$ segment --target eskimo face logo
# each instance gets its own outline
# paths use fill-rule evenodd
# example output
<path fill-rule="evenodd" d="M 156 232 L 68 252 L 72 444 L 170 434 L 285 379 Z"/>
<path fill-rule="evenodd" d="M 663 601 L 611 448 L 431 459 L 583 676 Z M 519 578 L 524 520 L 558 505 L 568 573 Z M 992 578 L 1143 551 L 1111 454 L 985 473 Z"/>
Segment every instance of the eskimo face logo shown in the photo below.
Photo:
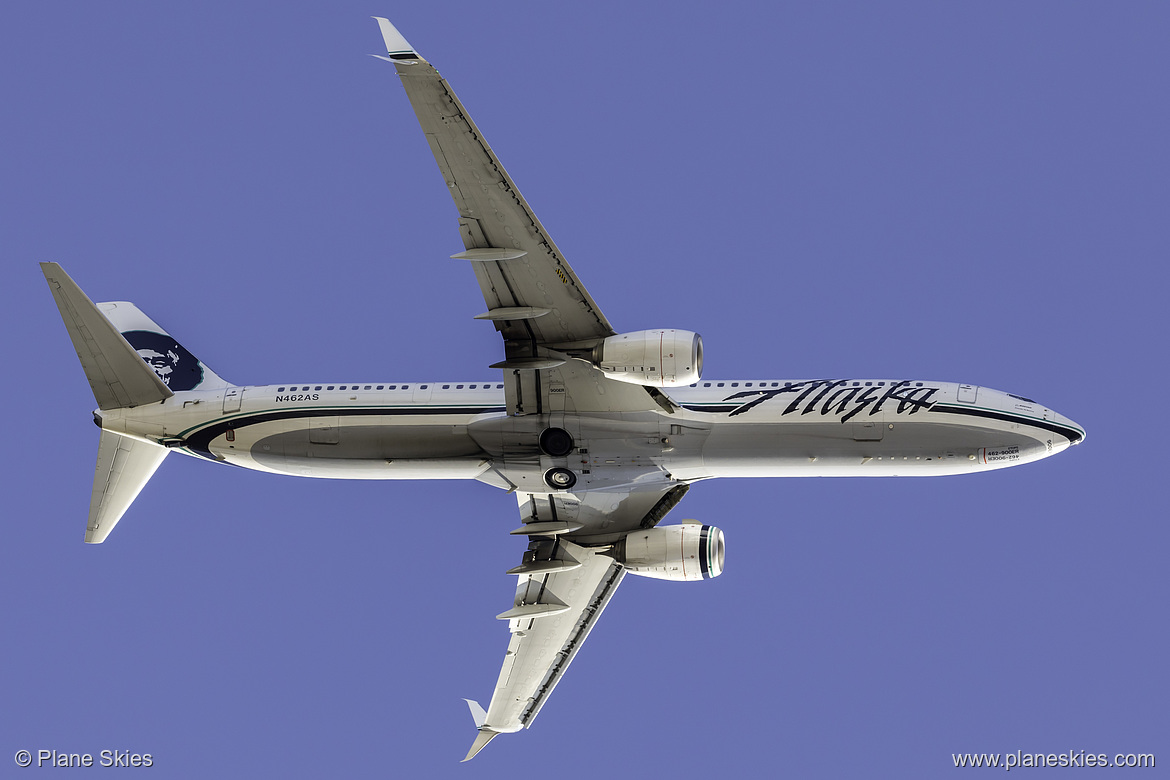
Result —
<path fill-rule="evenodd" d="M 146 331 L 126 331 L 122 335 L 168 387 L 172 391 L 192 390 L 202 382 L 204 374 L 202 366 L 193 355 L 168 335 Z"/>

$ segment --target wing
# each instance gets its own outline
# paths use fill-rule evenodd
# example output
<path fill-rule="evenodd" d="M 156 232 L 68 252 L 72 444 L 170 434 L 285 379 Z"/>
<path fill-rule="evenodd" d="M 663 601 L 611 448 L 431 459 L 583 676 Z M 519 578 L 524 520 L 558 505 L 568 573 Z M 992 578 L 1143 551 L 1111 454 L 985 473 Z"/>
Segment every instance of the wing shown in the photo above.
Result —
<path fill-rule="evenodd" d="M 590 348 L 615 332 L 532 211 L 445 80 L 407 42 L 388 20 L 376 17 L 385 40 L 388 60 L 394 65 L 457 208 L 465 250 L 451 257 L 470 262 L 488 308 L 476 318 L 492 321 L 504 339 L 506 360 L 493 366 L 505 370 L 508 416 L 545 415 L 550 426 L 571 425 L 574 414 L 674 412 L 674 403 L 654 389 L 610 380 L 586 359 Z M 507 573 L 518 576 L 514 606 L 497 617 L 508 621 L 511 637 L 488 710 L 468 700 L 479 732 L 465 760 L 469 760 L 498 734 L 517 731 L 530 725 L 569 666 L 623 578 L 626 570 L 608 553 L 632 530 L 654 526 L 688 490 L 657 465 L 613 468 L 605 481 L 593 476 L 593 490 L 546 494 L 517 492 L 523 525 L 512 533 L 530 537 L 522 563 Z M 655 415 L 642 415 L 652 439 L 659 428 Z"/>
<path fill-rule="evenodd" d="M 614 335 L 613 329 L 555 245 L 448 84 L 429 63 L 417 54 L 387 20 L 378 18 L 390 59 L 394 64 L 460 215 L 460 230 L 466 251 L 454 257 L 471 260 L 491 316 L 506 339 L 549 345 L 589 341 Z"/>
<path fill-rule="evenodd" d="M 476 318 L 492 321 L 505 340 L 505 360 L 492 366 L 514 372 L 505 387 L 509 414 L 543 414 L 549 391 L 537 372 L 564 364 L 563 349 L 586 350 L 615 332 L 534 213 L 450 87 L 431 64 L 421 57 L 386 19 L 377 18 L 389 53 L 385 57 L 396 69 L 459 214 L 459 227 L 465 250 L 451 257 L 470 261 L 488 310 Z M 606 383 L 608 409 L 642 410 L 660 407 L 646 390 L 612 381 L 590 368 L 591 375 L 581 388 L 588 395 L 596 395 L 595 384 Z"/>
<path fill-rule="evenodd" d="M 530 726 L 595 625 L 625 574 L 624 568 L 608 555 L 610 546 L 584 547 L 557 536 L 561 534 L 615 532 L 622 533 L 655 525 L 686 493 L 686 486 L 662 482 L 653 487 L 624 491 L 597 491 L 578 498 L 568 494 L 545 495 L 518 493 L 519 508 L 524 524 L 512 533 L 529 535 L 530 544 L 521 564 L 507 573 L 518 575 L 514 606 L 496 617 L 508 621 L 511 636 L 501 670 L 487 712 L 469 700 L 479 732 L 465 760 L 469 760 L 498 734 L 514 732 Z"/>

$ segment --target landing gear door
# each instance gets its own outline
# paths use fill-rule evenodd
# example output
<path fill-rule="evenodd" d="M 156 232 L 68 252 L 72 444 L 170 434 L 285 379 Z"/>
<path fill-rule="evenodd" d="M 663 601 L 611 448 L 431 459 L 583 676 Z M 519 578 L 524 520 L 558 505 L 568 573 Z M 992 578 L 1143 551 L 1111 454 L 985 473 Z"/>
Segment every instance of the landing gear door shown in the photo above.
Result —
<path fill-rule="evenodd" d="M 244 388 L 240 387 L 230 387 L 225 391 L 223 405 L 223 413 L 226 414 L 240 411 Z"/>

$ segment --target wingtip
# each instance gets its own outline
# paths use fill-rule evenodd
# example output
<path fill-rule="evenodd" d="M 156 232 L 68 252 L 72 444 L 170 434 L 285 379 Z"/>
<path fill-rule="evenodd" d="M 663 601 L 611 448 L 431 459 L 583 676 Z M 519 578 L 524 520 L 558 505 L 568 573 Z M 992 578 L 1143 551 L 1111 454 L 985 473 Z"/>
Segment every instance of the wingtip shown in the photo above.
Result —
<path fill-rule="evenodd" d="M 467 755 L 461 762 L 467 762 L 476 756 L 490 741 L 496 737 L 499 733 L 486 728 L 480 728 L 474 741 Z"/>
<path fill-rule="evenodd" d="M 483 728 L 487 718 L 486 712 L 478 702 L 470 699 L 463 699 L 468 705 L 474 720 L 475 726 L 479 729 Z"/>
<path fill-rule="evenodd" d="M 417 53 L 388 19 L 375 16 L 371 17 L 377 21 L 390 59 L 395 60 L 419 58 Z"/>

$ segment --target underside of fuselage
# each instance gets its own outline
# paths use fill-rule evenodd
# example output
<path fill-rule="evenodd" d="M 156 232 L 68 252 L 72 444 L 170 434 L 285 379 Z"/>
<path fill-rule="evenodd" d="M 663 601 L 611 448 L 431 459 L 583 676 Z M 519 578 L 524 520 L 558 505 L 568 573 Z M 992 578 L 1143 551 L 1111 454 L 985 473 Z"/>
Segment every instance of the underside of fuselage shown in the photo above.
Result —
<path fill-rule="evenodd" d="M 1084 438 L 1080 427 L 1030 400 L 983 388 L 943 383 L 887 383 L 911 392 L 863 395 L 849 389 L 854 385 L 886 388 L 887 382 L 814 382 L 713 383 L 670 391 L 676 405 L 671 413 L 562 414 L 557 422 L 573 437 L 573 451 L 556 458 L 542 452 L 538 436 L 551 424 L 547 416 L 508 417 L 496 389 L 434 391 L 425 403 L 411 403 L 390 391 L 337 398 L 321 392 L 290 398 L 283 387 L 244 387 L 239 409 L 217 414 L 230 390 L 199 400 L 178 398 L 170 416 L 160 406 L 129 413 L 123 423 L 190 455 L 271 473 L 342 479 L 477 479 L 504 488 L 555 492 L 540 479 L 547 469 L 560 466 L 576 472 L 579 489 L 600 489 L 650 477 L 683 482 L 722 477 L 850 476 L 924 476 L 979 472 L 1045 458 Z"/>

